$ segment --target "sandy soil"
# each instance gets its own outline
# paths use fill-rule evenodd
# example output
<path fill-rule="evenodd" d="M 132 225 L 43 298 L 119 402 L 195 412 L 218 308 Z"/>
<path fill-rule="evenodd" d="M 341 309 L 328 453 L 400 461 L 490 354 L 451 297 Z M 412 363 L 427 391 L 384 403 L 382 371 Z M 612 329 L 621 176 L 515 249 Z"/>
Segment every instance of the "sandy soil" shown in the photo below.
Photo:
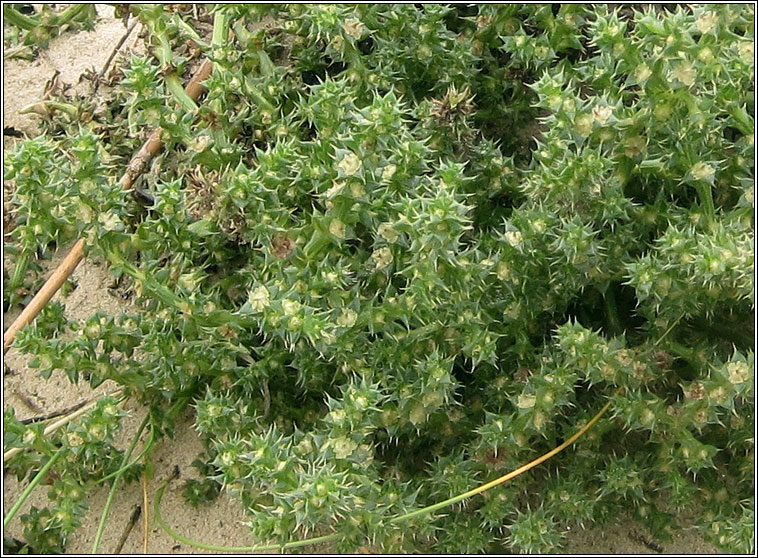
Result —
<path fill-rule="evenodd" d="M 162 508 L 164 517 L 179 533 L 210 544 L 251 545 L 255 543 L 245 525 L 241 505 L 223 495 L 213 502 L 196 509 L 186 504 L 180 493 L 182 479 L 191 477 L 195 471 L 190 465 L 202 449 L 202 443 L 192 428 L 191 412 L 176 425 L 174 439 L 163 439 L 150 454 L 155 472 L 146 489 L 148 501 L 148 525 L 144 531 L 145 511 L 126 539 L 122 553 L 141 554 L 147 541 L 149 553 L 165 554 L 208 553 L 171 539 L 155 522 L 152 511 L 153 491 L 178 467 L 182 478 L 173 483 L 165 495 Z M 93 68 L 98 72 L 125 31 L 123 24 L 113 18 L 113 8 L 97 5 L 101 20 L 93 31 L 66 34 L 53 40 L 35 61 L 4 60 L 4 126 L 11 126 L 31 136 L 37 133 L 35 115 L 19 115 L 19 109 L 39 99 L 47 82 L 58 69 L 62 81 L 86 92 L 91 85 L 79 79 L 82 73 Z M 71 385 L 61 373 L 44 382 L 27 364 L 28 359 L 12 348 L 5 356 L 5 361 L 14 373 L 3 376 L 3 405 L 15 407 L 18 416 L 25 417 L 65 408 L 94 395 L 88 385 Z M 566 554 L 653 554 L 657 553 L 712 554 L 717 551 L 692 529 L 677 532 L 672 543 L 660 543 L 660 551 L 650 547 L 650 537 L 642 526 L 630 520 L 620 522 L 610 527 L 574 531 L 569 534 Z M 114 316 L 128 308 L 129 302 L 110 294 L 107 287 L 113 282 L 102 262 L 84 260 L 72 277 L 78 286 L 63 300 L 69 318 L 84 321 L 100 309 Z M 115 496 L 101 546 L 101 552 L 113 553 L 135 507 L 143 504 L 143 488 L 137 483 L 121 488 Z M 83 525 L 71 539 L 68 553 L 89 553 L 108 492 L 102 488 L 92 493 Z M 43 506 L 46 500 L 45 489 L 37 489 L 4 534 L 22 538 L 22 527 L 19 518 L 32 505 Z M 144 415 L 141 409 L 131 405 L 122 436 L 126 446 Z M 19 496 L 19 484 L 9 475 L 4 478 L 3 505 L 6 510 Z M 138 42 L 138 28 L 123 45 L 122 51 L 145 48 Z M 65 248 L 58 251 L 47 265 L 51 270 L 66 253 Z M 105 383 L 95 393 L 109 392 L 114 387 Z M 4 138 L 4 148 L 8 149 L 15 140 Z M 4 316 L 5 326 L 14 318 L 12 313 Z"/>

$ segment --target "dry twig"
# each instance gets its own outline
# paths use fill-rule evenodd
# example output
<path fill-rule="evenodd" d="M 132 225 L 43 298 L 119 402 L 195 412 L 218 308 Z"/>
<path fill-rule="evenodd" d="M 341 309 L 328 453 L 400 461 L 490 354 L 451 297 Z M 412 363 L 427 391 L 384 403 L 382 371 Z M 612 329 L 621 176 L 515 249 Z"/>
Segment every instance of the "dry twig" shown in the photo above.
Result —
<path fill-rule="evenodd" d="M 102 69 L 94 81 L 93 94 L 97 92 L 98 88 L 110 65 L 116 55 L 139 21 L 133 21 L 115 47 L 106 61 Z"/>
<path fill-rule="evenodd" d="M 142 510 L 141 506 L 135 505 L 133 509 L 132 513 L 128 522 L 123 531 L 115 548 L 114 549 L 113 554 L 119 554 L 123 548 L 125 542 L 139 518 Z"/>

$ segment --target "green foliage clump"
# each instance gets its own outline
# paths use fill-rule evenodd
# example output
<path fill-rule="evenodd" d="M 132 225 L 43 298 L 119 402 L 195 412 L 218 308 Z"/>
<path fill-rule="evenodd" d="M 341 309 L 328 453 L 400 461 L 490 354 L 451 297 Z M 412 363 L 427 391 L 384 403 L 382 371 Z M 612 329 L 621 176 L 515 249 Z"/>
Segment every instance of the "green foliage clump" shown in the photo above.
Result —
<path fill-rule="evenodd" d="M 559 550 L 568 529 L 632 513 L 663 540 L 678 526 L 676 511 L 699 501 L 698 522 L 709 541 L 730 552 L 753 552 L 754 222 L 753 7 L 734 5 L 609 10 L 602 6 L 235 5 L 214 7 L 214 37 L 195 41 L 214 64 L 204 101 L 191 112 L 167 80 L 186 60 L 170 61 L 170 52 L 195 31 L 161 8 L 136 8 L 150 30 L 159 58 L 134 58 L 124 73 L 130 91 L 113 93 L 111 109 L 62 138 L 26 141 L 7 161 L 16 186 L 19 254 L 34 254 L 50 242 L 81 234 L 129 285 L 138 305 L 133 315 L 96 315 L 82 326 L 63 321 L 47 335 L 32 327 L 17 341 L 46 375 L 61 368 L 75 381 L 85 370 L 93 385 L 112 379 L 148 408 L 155 433 L 171 431 L 171 414 L 191 400 L 197 430 L 206 442 L 201 479 L 186 484 L 185 495 L 193 505 L 214 497 L 219 487 L 242 502 L 255 539 L 286 545 L 311 535 L 334 532 L 338 550 L 541 553 Z M 101 171 L 124 154 L 118 133 L 161 125 L 167 149 L 140 184 L 150 199 L 147 207 L 119 194 Z M 412 511 L 456 496 L 558 447 L 609 401 L 612 411 L 570 450 L 514 481 L 436 513 L 413 515 Z M 69 178 L 58 213 L 46 212 L 51 185 Z M 78 157 L 61 163 L 58 142 Z"/>
<path fill-rule="evenodd" d="M 42 4 L 37 12 L 30 4 L 3 4 L 3 13 L 5 25 L 3 32 L 4 45 L 7 49 L 4 56 L 31 59 L 36 57 L 40 49 L 46 49 L 51 39 L 68 30 L 92 30 L 97 20 L 95 5 L 79 4 L 72 5 L 61 11 L 56 11 L 53 6 Z"/>

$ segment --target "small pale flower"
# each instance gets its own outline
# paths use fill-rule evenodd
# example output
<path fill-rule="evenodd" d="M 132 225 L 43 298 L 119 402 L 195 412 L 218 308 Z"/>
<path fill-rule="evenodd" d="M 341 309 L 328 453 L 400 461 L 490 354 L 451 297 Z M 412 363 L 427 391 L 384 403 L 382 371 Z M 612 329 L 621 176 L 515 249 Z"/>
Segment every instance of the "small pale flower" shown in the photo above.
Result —
<path fill-rule="evenodd" d="M 365 31 L 365 27 L 362 22 L 354 18 L 348 18 L 344 23 L 342 27 L 345 32 L 349 35 L 356 39 L 360 39 L 363 35 Z"/>
<path fill-rule="evenodd" d="M 750 206 L 750 207 L 754 207 L 755 198 L 754 187 L 755 186 L 751 185 L 745 191 L 743 195 L 744 199 L 745 197 L 746 204 Z"/>
<path fill-rule="evenodd" d="M 509 231 L 505 233 L 505 239 L 511 246 L 515 247 L 519 246 L 522 242 L 522 235 L 520 231 Z"/>
<path fill-rule="evenodd" d="M 337 182 L 335 181 L 331 187 L 323 195 L 328 199 L 332 198 L 341 192 L 344 187 L 344 183 Z"/>
<path fill-rule="evenodd" d="M 98 222 L 102 225 L 104 229 L 109 231 L 116 230 L 121 230 L 123 227 L 120 217 L 116 214 L 110 211 L 98 215 Z"/>
<path fill-rule="evenodd" d="M 676 66 L 672 72 L 673 77 L 686 86 L 691 86 L 694 84 L 697 74 L 695 70 L 689 62 L 681 62 Z"/>
<path fill-rule="evenodd" d="M 393 164 L 389 164 L 383 169 L 381 177 L 382 181 L 386 182 L 392 179 L 397 170 L 397 166 Z"/>
<path fill-rule="evenodd" d="M 711 63 L 714 59 L 714 55 L 711 49 L 706 47 L 699 51 L 698 55 L 698 59 L 706 63 Z"/>
<path fill-rule="evenodd" d="M 341 51 L 344 45 L 344 40 L 342 36 L 341 35 L 337 35 L 331 40 L 330 45 L 333 49 L 337 51 Z"/>
<path fill-rule="evenodd" d="M 346 437 L 341 437 L 336 439 L 335 439 L 332 445 L 335 455 L 339 459 L 344 459 L 350 456 L 357 447 L 357 444 L 352 440 Z"/>
<path fill-rule="evenodd" d="M 361 169 L 362 163 L 358 156 L 353 153 L 346 153 L 341 160 L 338 165 L 338 169 L 343 173 L 350 176 L 355 174 Z"/>
<path fill-rule="evenodd" d="M 383 247 L 374 251 L 371 257 L 375 265 L 376 270 L 380 270 L 385 268 L 392 263 L 393 259 L 391 250 L 387 247 Z"/>
<path fill-rule="evenodd" d="M 377 233 L 388 242 L 393 243 L 398 239 L 399 233 L 394 229 L 390 223 L 381 223 L 377 229 Z"/>
<path fill-rule="evenodd" d="M 663 103 L 655 106 L 653 113 L 656 119 L 663 121 L 668 119 L 671 115 L 672 111 L 670 105 Z"/>
<path fill-rule="evenodd" d="M 369 401 L 367 397 L 363 395 L 357 395 L 354 400 L 356 405 L 359 409 L 366 409 L 369 405 Z"/>
<path fill-rule="evenodd" d="M 623 366 L 629 366 L 632 362 L 632 357 L 627 349 L 620 349 L 617 353 L 616 357 L 619 363 Z"/>
<path fill-rule="evenodd" d="M 701 180 L 709 182 L 713 180 L 715 173 L 715 169 L 711 165 L 701 162 L 697 162 L 690 170 L 690 174 L 693 178 L 697 180 Z"/>
<path fill-rule="evenodd" d="M 504 311 L 504 316 L 508 318 L 513 320 L 517 319 L 520 315 L 521 311 L 521 305 L 517 302 L 513 302 L 506 307 Z"/>
<path fill-rule="evenodd" d="M 97 185 L 95 181 L 91 179 L 83 179 L 79 185 L 79 189 L 80 193 L 85 194 L 89 194 L 93 192 L 97 189 Z"/>
<path fill-rule="evenodd" d="M 88 224 L 93 222 L 94 216 L 94 212 L 90 206 L 80 201 L 78 205 L 75 213 L 78 221 Z"/>
<path fill-rule="evenodd" d="M 520 409 L 528 409 L 534 407 L 536 400 L 536 396 L 531 394 L 522 394 L 518 396 L 517 405 Z"/>
<path fill-rule="evenodd" d="M 260 312 L 264 310 L 268 306 L 270 301 L 270 297 L 268 289 L 264 286 L 259 286 L 250 293 L 249 300 L 251 306 L 255 311 Z"/>
<path fill-rule="evenodd" d="M 635 136 L 627 139 L 624 152 L 627 157 L 631 158 L 635 158 L 639 156 L 645 149 L 645 142 L 643 138 L 639 136 Z"/>
<path fill-rule="evenodd" d="M 425 422 L 427 419 L 427 412 L 424 406 L 419 403 L 412 408 L 409 414 L 409 420 L 415 425 Z"/>
<path fill-rule="evenodd" d="M 638 83 L 644 83 L 652 74 L 651 69 L 645 64 L 640 64 L 635 70 L 635 77 Z"/>
<path fill-rule="evenodd" d="M 738 50 L 741 61 L 745 64 L 750 65 L 754 64 L 755 57 L 754 50 L 754 43 L 746 41 L 739 44 Z"/>
<path fill-rule="evenodd" d="M 640 418 L 641 422 L 646 425 L 652 425 L 655 420 L 655 415 L 653 411 L 649 408 L 645 408 L 641 413 Z"/>
<path fill-rule="evenodd" d="M 329 228 L 329 232 L 333 235 L 341 239 L 345 239 L 346 232 L 345 225 L 339 219 L 335 219 L 330 222 Z"/>
<path fill-rule="evenodd" d="M 549 108 L 553 111 L 558 111 L 562 107 L 563 103 L 563 98 L 560 94 L 556 94 L 552 95 L 548 98 L 548 104 Z"/>
<path fill-rule="evenodd" d="M 343 313 L 337 318 L 337 322 L 339 326 L 348 328 L 353 326 L 356 322 L 357 318 L 357 313 L 351 309 L 348 308 L 343 310 Z"/>
<path fill-rule="evenodd" d="M 192 150 L 199 153 L 205 152 L 211 142 L 210 136 L 206 135 L 201 135 L 196 137 L 196 139 L 192 140 L 188 143 L 188 147 Z"/>
<path fill-rule="evenodd" d="M 350 189 L 351 195 L 355 198 L 360 198 L 366 195 L 366 191 L 362 184 L 358 182 L 355 182 L 350 185 Z"/>
<path fill-rule="evenodd" d="M 575 129 L 578 134 L 584 137 L 586 137 L 591 134 L 594 122 L 594 117 L 589 114 L 583 114 L 578 116 L 575 120 Z"/>
<path fill-rule="evenodd" d="M 595 120 L 601 125 L 605 125 L 613 115 L 613 110 L 611 107 L 603 105 L 605 106 L 598 106 L 593 109 L 593 115 Z"/>
<path fill-rule="evenodd" d="M 422 402 L 425 408 L 432 410 L 441 407 L 444 402 L 444 399 L 442 393 L 438 391 L 433 391 L 426 394 L 422 397 Z"/>
<path fill-rule="evenodd" d="M 709 11 L 704 13 L 696 20 L 695 24 L 697 28 L 700 33 L 705 34 L 709 33 L 715 26 L 718 20 L 718 16 L 715 12 Z"/>
<path fill-rule="evenodd" d="M 727 365 L 727 369 L 729 381 L 733 384 L 739 384 L 745 382 L 749 377 L 749 369 L 747 363 L 740 361 L 732 362 Z"/>
<path fill-rule="evenodd" d="M 717 386 L 708 393 L 710 399 L 718 404 L 725 404 L 728 398 L 728 394 L 725 388 L 721 386 Z"/>
<path fill-rule="evenodd" d="M 282 303 L 282 307 L 284 314 L 290 316 L 294 314 L 299 310 L 301 305 L 298 301 L 289 299 L 285 299 Z"/>
<path fill-rule="evenodd" d="M 503 281 L 508 280 L 512 277 L 510 268 L 506 262 L 500 262 L 497 267 L 496 273 L 498 278 Z"/>

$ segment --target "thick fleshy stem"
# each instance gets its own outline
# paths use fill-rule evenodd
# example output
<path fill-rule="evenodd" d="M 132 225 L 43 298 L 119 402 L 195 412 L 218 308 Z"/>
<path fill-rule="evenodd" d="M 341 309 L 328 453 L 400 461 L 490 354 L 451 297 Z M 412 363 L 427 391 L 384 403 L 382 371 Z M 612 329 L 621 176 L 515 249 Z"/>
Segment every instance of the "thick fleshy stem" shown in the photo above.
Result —
<path fill-rule="evenodd" d="M 3 14 L 6 21 L 20 28 L 28 31 L 35 28 L 39 23 L 34 19 L 20 13 L 9 4 L 5 4 L 3 7 Z"/>
<path fill-rule="evenodd" d="M 701 181 L 695 186 L 700 202 L 701 209 L 703 210 L 704 215 L 708 228 L 712 228 L 714 224 L 715 214 L 715 210 L 711 185 Z"/>

